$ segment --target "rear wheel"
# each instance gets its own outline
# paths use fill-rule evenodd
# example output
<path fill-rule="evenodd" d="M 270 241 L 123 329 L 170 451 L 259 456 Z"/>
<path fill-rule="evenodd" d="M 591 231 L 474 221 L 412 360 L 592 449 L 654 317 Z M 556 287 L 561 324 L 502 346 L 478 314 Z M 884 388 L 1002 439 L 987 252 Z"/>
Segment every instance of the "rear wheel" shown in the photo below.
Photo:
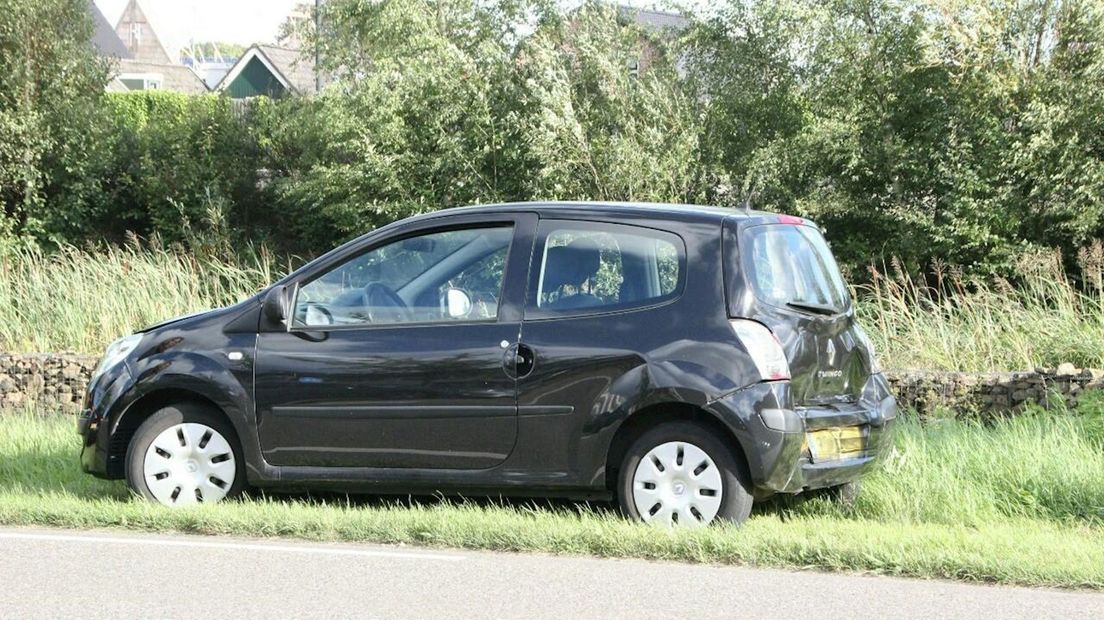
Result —
<path fill-rule="evenodd" d="M 853 507 L 861 492 L 861 481 L 857 480 L 834 486 L 804 491 L 797 494 L 779 494 L 772 497 L 772 501 L 781 508 L 790 509 L 796 508 L 808 501 L 820 499 L 848 508 Z"/>
<path fill-rule="evenodd" d="M 629 517 L 670 527 L 700 527 L 717 520 L 741 523 L 749 516 L 753 501 L 747 475 L 730 447 L 705 428 L 690 422 L 673 422 L 660 425 L 647 431 L 631 445 L 623 461 L 619 474 L 618 495 L 621 508 Z"/>
<path fill-rule="evenodd" d="M 135 493 L 147 499 L 172 507 L 217 502 L 240 494 L 245 486 L 244 462 L 236 433 L 225 419 L 206 408 L 195 404 L 181 404 L 166 407 L 154 413 L 139 426 L 128 447 L 126 465 L 128 484 Z"/>
<path fill-rule="evenodd" d="M 846 507 L 852 507 L 856 502 L 861 492 L 861 481 L 856 480 L 845 483 L 811 492 L 813 497 L 821 497 Z"/>

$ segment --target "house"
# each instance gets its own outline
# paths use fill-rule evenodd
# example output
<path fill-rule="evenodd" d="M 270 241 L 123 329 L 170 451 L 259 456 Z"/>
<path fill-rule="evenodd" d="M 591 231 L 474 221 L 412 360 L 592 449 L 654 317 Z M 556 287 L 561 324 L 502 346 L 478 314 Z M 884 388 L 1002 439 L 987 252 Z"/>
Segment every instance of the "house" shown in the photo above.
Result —
<path fill-rule="evenodd" d="M 635 77 L 655 62 L 658 51 L 656 40 L 668 39 L 676 37 L 690 25 L 690 19 L 680 14 L 654 10 L 638 9 L 624 4 L 617 7 L 619 19 L 623 22 L 633 23 L 644 31 L 646 38 L 641 56 L 630 61 L 628 67 L 629 73 Z M 675 58 L 675 69 L 681 76 L 684 72 L 684 58 Z"/>
<path fill-rule="evenodd" d="M 103 14 L 95 4 L 93 0 L 88 0 L 89 9 L 92 17 L 93 27 L 92 43 L 101 56 L 119 59 L 126 58 L 131 58 L 130 52 L 120 39 Z"/>
<path fill-rule="evenodd" d="M 263 95 L 273 97 L 289 94 L 311 94 L 316 93 L 321 82 L 316 75 L 313 60 L 302 54 L 301 50 L 295 48 L 256 44 L 247 49 L 216 87 L 215 91 L 226 92 L 232 98 L 239 99 Z"/>
<path fill-rule="evenodd" d="M 210 90 L 200 77 L 190 68 L 179 63 L 175 55 L 166 49 L 137 0 L 130 0 L 112 32 L 103 15 L 95 5 L 91 5 L 95 31 L 93 41 L 101 55 L 117 59 L 117 72 L 108 83 L 107 91 L 114 92 L 161 89 L 190 94 L 204 94 Z"/>
<path fill-rule="evenodd" d="M 166 49 L 157 35 L 137 0 L 130 0 L 119 19 L 115 27 L 116 35 L 124 44 L 130 53 L 130 57 L 139 62 L 163 65 L 177 64 L 176 55 L 172 54 Z"/>

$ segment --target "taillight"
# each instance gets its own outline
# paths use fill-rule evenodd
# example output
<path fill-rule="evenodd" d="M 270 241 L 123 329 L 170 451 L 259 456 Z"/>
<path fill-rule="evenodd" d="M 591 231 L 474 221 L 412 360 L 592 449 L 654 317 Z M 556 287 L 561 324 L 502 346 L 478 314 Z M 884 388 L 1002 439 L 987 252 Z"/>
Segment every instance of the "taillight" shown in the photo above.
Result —
<path fill-rule="evenodd" d="M 756 366 L 763 380 L 781 380 L 790 378 L 790 371 L 783 347 L 773 332 L 765 326 L 757 322 L 743 319 L 732 319 L 730 324 Z"/>

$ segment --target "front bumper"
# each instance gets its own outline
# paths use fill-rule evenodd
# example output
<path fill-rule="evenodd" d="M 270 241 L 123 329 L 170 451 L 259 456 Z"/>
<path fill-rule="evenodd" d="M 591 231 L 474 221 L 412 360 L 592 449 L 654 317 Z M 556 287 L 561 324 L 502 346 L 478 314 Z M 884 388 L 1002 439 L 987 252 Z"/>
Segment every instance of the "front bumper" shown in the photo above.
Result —
<path fill-rule="evenodd" d="M 875 465 L 880 455 L 891 446 L 890 432 L 896 416 L 896 403 L 882 375 L 872 375 L 859 402 L 817 407 L 793 407 L 788 382 L 771 382 L 756 384 L 733 393 L 711 404 L 709 408 L 730 426 L 740 441 L 757 495 L 764 496 L 776 493 L 794 493 L 844 484 L 860 477 Z M 865 434 L 865 445 L 862 451 L 849 457 L 836 460 L 816 460 L 807 446 L 807 433 L 814 431 L 859 426 Z"/>
<path fill-rule="evenodd" d="M 112 452 L 110 444 L 112 440 L 111 415 L 112 408 L 117 406 L 120 400 L 120 396 L 132 382 L 129 370 L 125 364 L 121 363 L 107 370 L 88 386 L 80 414 L 77 420 L 77 431 L 82 439 L 82 447 L 80 457 L 82 471 L 104 478 L 119 478 L 122 471 L 122 462 L 112 462 L 109 456 Z"/>

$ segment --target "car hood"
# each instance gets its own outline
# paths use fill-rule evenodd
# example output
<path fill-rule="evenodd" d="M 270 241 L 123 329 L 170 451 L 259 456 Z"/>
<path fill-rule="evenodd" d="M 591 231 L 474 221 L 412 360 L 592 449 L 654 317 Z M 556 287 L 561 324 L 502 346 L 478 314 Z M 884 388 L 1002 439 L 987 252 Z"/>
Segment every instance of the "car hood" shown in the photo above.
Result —
<path fill-rule="evenodd" d="M 184 321 L 193 318 L 208 314 L 214 311 L 216 309 L 208 309 L 200 311 L 186 314 L 178 316 L 156 323 L 147 326 L 137 330 L 137 333 L 146 333 L 166 326 Z"/>

